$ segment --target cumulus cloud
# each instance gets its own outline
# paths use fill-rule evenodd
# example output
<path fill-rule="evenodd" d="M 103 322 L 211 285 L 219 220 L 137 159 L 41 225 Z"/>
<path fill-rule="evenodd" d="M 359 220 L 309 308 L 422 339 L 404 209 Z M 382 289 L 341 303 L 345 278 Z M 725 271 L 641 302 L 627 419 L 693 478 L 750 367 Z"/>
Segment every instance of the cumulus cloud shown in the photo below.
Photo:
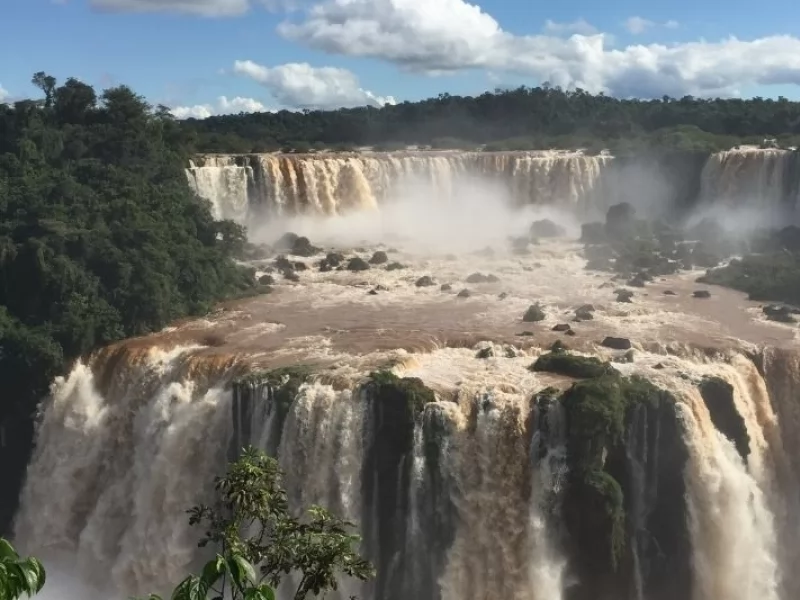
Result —
<path fill-rule="evenodd" d="M 631 16 L 623 23 L 628 32 L 636 35 L 641 34 L 655 25 L 653 21 L 637 16 Z"/>
<path fill-rule="evenodd" d="M 556 35 L 567 34 L 573 34 L 590 35 L 598 33 L 598 30 L 584 19 L 579 19 L 573 22 L 559 23 L 548 19 L 545 23 L 544 32 Z"/>
<path fill-rule="evenodd" d="M 191 106 L 179 106 L 171 108 L 172 113 L 177 119 L 196 118 L 201 119 L 216 115 L 237 113 L 244 112 L 248 113 L 257 112 L 267 112 L 269 109 L 263 104 L 255 99 L 242 97 L 236 97 L 229 99 L 224 96 L 220 96 L 217 100 L 216 104 L 202 104 Z"/>
<path fill-rule="evenodd" d="M 322 109 L 370 105 L 379 106 L 396 103 L 392 96 L 378 96 L 371 92 L 360 87 L 358 79 L 353 73 L 345 69 L 330 67 L 313 67 L 307 63 L 290 63 L 273 67 L 267 67 L 248 60 L 234 62 L 234 73 L 251 78 L 267 88 L 280 104 L 293 108 L 318 108 Z"/>
<path fill-rule="evenodd" d="M 249 0 L 90 0 L 90 5 L 95 9 L 113 12 L 150 12 L 181 13 L 209 17 L 225 17 L 242 15 L 248 11 L 250 4 Z"/>
<path fill-rule="evenodd" d="M 284 37 L 329 53 L 386 60 L 410 71 L 427 72 L 485 69 L 522 74 L 565 87 L 575 87 L 622 96 L 658 97 L 662 95 L 734 95 L 742 86 L 757 84 L 800 84 L 800 40 L 790 36 L 773 36 L 745 42 L 733 37 L 716 42 L 701 41 L 677 45 L 638 44 L 615 48 L 606 34 L 581 35 L 576 33 L 565 39 L 552 35 L 516 35 L 504 30 L 494 18 L 479 7 L 462 0 L 438 0 L 434 2 L 411 2 L 404 0 L 324 0 L 303 11 L 300 19 L 288 20 L 279 25 L 279 31 Z"/>

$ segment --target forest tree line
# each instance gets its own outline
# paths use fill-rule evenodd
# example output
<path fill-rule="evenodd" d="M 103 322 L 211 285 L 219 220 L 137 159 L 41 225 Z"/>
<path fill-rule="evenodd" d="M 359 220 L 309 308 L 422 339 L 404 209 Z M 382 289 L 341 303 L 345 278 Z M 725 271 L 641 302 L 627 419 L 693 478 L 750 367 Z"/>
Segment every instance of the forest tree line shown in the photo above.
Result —
<path fill-rule="evenodd" d="M 109 342 L 158 330 L 179 317 L 205 313 L 219 300 L 254 292 L 254 272 L 236 265 L 233 258 L 245 242 L 244 229 L 230 221 L 215 221 L 208 202 L 200 200 L 186 183 L 185 167 L 193 150 L 187 130 L 164 109 L 154 109 L 128 87 L 116 87 L 97 94 L 93 88 L 71 78 L 59 86 L 53 77 L 38 72 L 33 78 L 44 98 L 0 105 L 0 383 L 0 480 L 0 535 L 9 525 L 30 446 L 31 417 L 55 376 L 64 372 L 71 361 Z"/>
<path fill-rule="evenodd" d="M 399 149 L 409 145 L 420 145 L 443 149 L 518 150 L 583 147 L 591 150 L 609 149 L 616 154 L 637 153 L 645 149 L 662 149 L 713 152 L 743 144 L 762 144 L 765 139 L 774 139 L 783 147 L 800 144 L 800 103 L 784 99 L 704 99 L 691 97 L 650 100 L 624 100 L 580 90 L 570 91 L 548 87 L 522 87 L 512 90 L 495 90 L 472 98 L 442 94 L 435 98 L 386 106 L 296 112 L 287 111 L 216 116 L 201 120 L 189 119 L 183 122 L 198 153 L 241 153 L 277 151 L 349 150 L 366 146 L 381 150 Z"/>

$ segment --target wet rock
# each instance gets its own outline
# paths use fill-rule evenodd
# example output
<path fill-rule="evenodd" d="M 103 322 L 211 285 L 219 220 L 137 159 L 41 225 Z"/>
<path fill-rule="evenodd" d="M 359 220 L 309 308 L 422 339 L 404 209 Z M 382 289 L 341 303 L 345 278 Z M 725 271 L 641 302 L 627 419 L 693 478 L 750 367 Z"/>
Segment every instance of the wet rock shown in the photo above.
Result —
<path fill-rule="evenodd" d="M 293 263 L 293 267 L 295 271 L 306 271 L 309 267 L 303 262 L 298 261 Z"/>
<path fill-rule="evenodd" d="M 616 350 L 627 350 L 631 349 L 632 345 L 630 340 L 626 338 L 623 338 L 608 336 L 601 343 L 602 346 Z"/>
<path fill-rule="evenodd" d="M 512 252 L 517 255 L 525 255 L 530 253 L 529 249 L 530 239 L 523 237 L 519 238 L 512 238 L 511 244 Z"/>
<path fill-rule="evenodd" d="M 613 238 L 622 238 L 627 237 L 635 224 L 635 210 L 632 205 L 626 202 L 622 202 L 611 206 L 606 213 L 605 230 L 607 234 Z"/>
<path fill-rule="evenodd" d="M 750 452 L 750 440 L 744 420 L 735 405 L 733 386 L 721 378 L 713 377 L 703 380 L 699 387 L 702 396 L 708 409 L 714 426 L 726 437 L 732 441 L 745 462 Z"/>
<path fill-rule="evenodd" d="M 289 253 L 296 256 L 312 257 L 322 251 L 321 249 L 313 246 L 307 237 L 298 237 L 294 242 Z"/>
<path fill-rule="evenodd" d="M 504 346 L 503 351 L 504 349 L 504 356 L 507 358 L 516 358 L 519 354 L 519 353 L 515 347 L 508 345 L 510 346 Z"/>
<path fill-rule="evenodd" d="M 384 251 L 376 251 L 372 256 L 369 261 L 370 264 L 375 265 L 379 265 L 384 264 L 388 262 L 388 254 Z"/>
<path fill-rule="evenodd" d="M 626 285 L 633 287 L 645 287 L 646 283 L 652 280 L 652 277 L 645 273 L 642 272 L 635 274 L 632 278 L 627 281 Z"/>
<path fill-rule="evenodd" d="M 575 331 L 571 329 L 564 331 L 565 335 L 570 336 L 575 336 L 577 335 Z"/>
<path fill-rule="evenodd" d="M 397 262 L 393 262 L 389 264 L 388 264 L 386 268 L 387 271 L 392 271 L 404 269 L 407 267 L 401 263 Z"/>
<path fill-rule="evenodd" d="M 781 247 L 792 252 L 800 252 L 800 227 L 793 225 L 785 227 L 778 232 L 777 239 Z"/>
<path fill-rule="evenodd" d="M 503 300 L 507 298 L 508 296 L 509 295 L 505 292 L 503 292 L 498 295 L 498 299 Z"/>
<path fill-rule="evenodd" d="M 561 340 L 557 340 L 553 342 L 550 348 L 550 352 L 554 353 L 563 352 L 567 352 L 567 347 Z"/>
<path fill-rule="evenodd" d="M 545 238 L 562 237 L 566 235 L 566 231 L 563 227 L 548 219 L 533 221 L 529 231 L 531 238 Z"/>
<path fill-rule="evenodd" d="M 279 271 L 292 270 L 294 266 L 292 262 L 285 256 L 282 255 L 277 257 L 275 261 L 275 266 Z"/>
<path fill-rule="evenodd" d="M 534 336 L 534 333 L 530 331 L 523 331 L 521 332 L 516 334 L 517 336 L 522 337 L 530 337 Z"/>
<path fill-rule="evenodd" d="M 474 284 L 483 283 L 486 281 L 486 276 L 481 273 L 473 273 L 466 278 L 466 282 Z"/>
<path fill-rule="evenodd" d="M 546 316 L 539 303 L 535 304 L 536 305 L 531 305 L 521 319 L 525 322 L 538 322 L 544 320 Z"/>
<path fill-rule="evenodd" d="M 795 319 L 793 315 L 793 311 L 790 307 L 783 305 L 767 305 L 762 308 L 762 312 L 766 316 L 768 320 L 785 323 L 794 323 Z"/>
<path fill-rule="evenodd" d="M 436 284 L 430 276 L 423 276 L 418 279 L 415 283 L 416 287 L 428 287 Z"/>
<path fill-rule="evenodd" d="M 693 292 L 693 297 L 696 298 L 703 298 L 703 299 L 712 297 L 710 291 L 706 290 L 697 290 Z"/>
<path fill-rule="evenodd" d="M 359 257 L 353 257 L 348 261 L 347 266 L 347 270 L 355 272 L 369 270 L 370 266 L 365 260 Z"/>
<path fill-rule="evenodd" d="M 486 282 L 489 283 L 497 283 L 501 280 L 498 277 L 492 274 L 488 274 L 486 277 Z"/>
<path fill-rule="evenodd" d="M 282 272 L 284 278 L 291 281 L 296 282 L 300 281 L 300 277 L 299 276 L 294 270 L 288 269 Z"/>
<path fill-rule="evenodd" d="M 467 289 L 462 289 L 457 295 L 458 298 L 468 298 L 473 294 Z"/>
<path fill-rule="evenodd" d="M 575 310 L 575 316 L 576 320 L 580 321 L 593 320 L 593 313 L 595 310 L 594 306 L 590 304 L 586 304 L 579 307 Z"/>
<path fill-rule="evenodd" d="M 552 329 L 552 331 L 559 332 L 566 332 L 570 330 L 571 330 L 571 328 L 569 324 L 556 324 Z"/>
<path fill-rule="evenodd" d="M 631 303 L 634 295 L 632 291 L 621 289 L 615 291 L 616 295 L 616 301 L 623 303 Z"/>
<path fill-rule="evenodd" d="M 373 289 L 368 292 L 368 295 L 378 295 L 378 291 L 375 289 Z"/>
<path fill-rule="evenodd" d="M 452 285 L 450 284 L 442 284 L 440 288 L 440 291 L 444 292 L 448 292 L 452 291 Z"/>
<path fill-rule="evenodd" d="M 607 237 L 604 223 L 598 222 L 592 222 L 592 223 L 581 224 L 581 234 L 580 241 L 585 244 L 603 244 L 607 242 Z"/>
<path fill-rule="evenodd" d="M 494 357 L 494 353 L 493 348 L 491 346 L 480 349 L 476 354 L 476 358 L 481 359 L 486 359 Z"/>
<path fill-rule="evenodd" d="M 300 236 L 292 232 L 287 232 L 280 237 L 275 243 L 274 246 L 275 250 L 281 252 L 285 252 L 291 250 L 296 242 Z"/>
<path fill-rule="evenodd" d="M 628 350 L 622 356 L 617 358 L 615 362 L 624 363 L 633 363 L 635 356 L 633 348 Z"/>
<path fill-rule="evenodd" d="M 266 244 L 253 244 L 248 242 L 243 249 L 241 259 L 250 261 L 261 260 L 269 258 L 273 252 L 272 248 Z"/>
<path fill-rule="evenodd" d="M 677 295 L 676 292 L 675 292 L 671 290 L 665 290 L 663 293 L 663 295 L 668 296 L 675 296 Z"/>
<path fill-rule="evenodd" d="M 261 285 L 273 285 L 275 282 L 275 278 L 270 275 L 266 275 L 266 274 L 259 277 L 258 282 Z"/>
<path fill-rule="evenodd" d="M 658 363 L 652 367 L 654 368 L 652 369 L 661 370 L 662 370 L 666 368 L 666 365 L 663 363 Z"/>
<path fill-rule="evenodd" d="M 330 265 L 334 267 L 338 266 L 344 262 L 345 258 L 343 254 L 336 252 L 331 252 L 326 255 L 325 259 Z"/>

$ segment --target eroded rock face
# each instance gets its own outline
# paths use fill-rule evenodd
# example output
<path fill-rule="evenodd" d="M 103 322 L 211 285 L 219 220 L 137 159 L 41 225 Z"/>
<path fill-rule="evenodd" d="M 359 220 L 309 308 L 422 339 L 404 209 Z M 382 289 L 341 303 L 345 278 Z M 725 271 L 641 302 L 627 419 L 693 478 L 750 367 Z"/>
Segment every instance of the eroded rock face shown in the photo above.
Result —
<path fill-rule="evenodd" d="M 532 239 L 561 237 L 566 235 L 566 231 L 563 227 L 548 219 L 533 221 L 529 232 Z"/>
<path fill-rule="evenodd" d="M 735 404 L 733 387 L 727 382 L 719 378 L 708 378 L 702 382 L 699 389 L 709 411 L 714 426 L 726 437 L 732 441 L 745 462 L 750 452 L 750 440 L 744 420 L 736 408 Z"/>

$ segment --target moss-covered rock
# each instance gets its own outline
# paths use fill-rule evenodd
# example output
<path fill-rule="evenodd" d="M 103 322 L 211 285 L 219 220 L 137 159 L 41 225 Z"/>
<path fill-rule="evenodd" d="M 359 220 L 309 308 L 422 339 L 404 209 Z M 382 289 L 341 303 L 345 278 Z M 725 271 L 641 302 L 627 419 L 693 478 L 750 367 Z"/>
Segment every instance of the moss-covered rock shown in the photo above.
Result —
<path fill-rule="evenodd" d="M 575 378 L 593 378 L 600 377 L 614 371 L 611 365 L 595 357 L 591 357 L 572 355 L 561 349 L 542 355 L 528 368 L 533 372 L 549 372 Z"/>
<path fill-rule="evenodd" d="M 388 254 L 384 251 L 376 251 L 372 256 L 369 261 L 370 264 L 375 265 L 379 265 L 384 264 L 388 262 Z"/>
<path fill-rule="evenodd" d="M 348 261 L 347 266 L 347 270 L 355 272 L 361 271 L 365 271 L 370 269 L 370 265 L 363 259 L 359 257 L 353 257 Z"/>
<path fill-rule="evenodd" d="M 405 402 L 411 410 L 411 414 L 415 416 L 421 412 L 426 404 L 435 401 L 435 393 L 418 378 L 400 378 L 389 371 L 379 371 L 371 374 L 369 380 L 369 384 L 378 398 L 391 402 Z"/>

